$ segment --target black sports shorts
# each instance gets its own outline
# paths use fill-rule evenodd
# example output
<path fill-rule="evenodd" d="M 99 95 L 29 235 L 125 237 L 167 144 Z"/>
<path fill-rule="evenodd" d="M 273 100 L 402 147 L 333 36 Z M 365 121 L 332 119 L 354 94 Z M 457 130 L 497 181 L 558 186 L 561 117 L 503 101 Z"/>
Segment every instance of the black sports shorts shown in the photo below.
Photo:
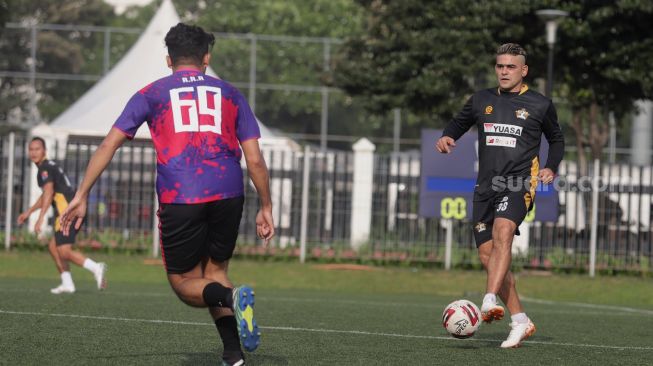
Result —
<path fill-rule="evenodd" d="M 220 262 L 226 261 L 232 257 L 238 235 L 244 202 L 244 196 L 196 204 L 161 204 L 158 211 L 160 223 L 160 242 L 163 260 L 167 273 L 172 274 L 180 274 L 188 272 L 204 259 L 209 257 Z"/>
<path fill-rule="evenodd" d="M 534 199 L 534 192 L 525 189 L 514 192 L 508 191 L 502 192 L 498 192 L 492 197 L 488 199 L 473 202 L 473 231 L 477 248 L 482 244 L 492 239 L 493 220 L 498 217 L 508 219 L 514 222 L 518 227 L 532 208 Z M 520 234 L 517 228 L 516 235 Z"/>
<path fill-rule="evenodd" d="M 70 228 L 69 235 L 64 235 L 60 225 L 60 218 L 58 215 L 55 219 L 54 228 L 55 228 L 54 235 L 56 246 L 59 246 L 69 244 L 74 245 L 76 236 L 78 230 L 74 229 L 74 223 L 72 223 Z"/>

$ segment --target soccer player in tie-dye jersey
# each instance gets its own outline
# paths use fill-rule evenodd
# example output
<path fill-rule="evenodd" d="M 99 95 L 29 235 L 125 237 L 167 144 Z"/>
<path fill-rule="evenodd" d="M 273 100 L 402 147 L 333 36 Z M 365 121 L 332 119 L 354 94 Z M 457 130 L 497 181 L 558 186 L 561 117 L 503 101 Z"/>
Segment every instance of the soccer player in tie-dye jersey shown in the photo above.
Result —
<path fill-rule="evenodd" d="M 156 151 L 157 163 L 157 192 L 160 206 L 159 211 L 162 255 L 171 287 L 182 301 L 194 307 L 208 307 L 224 344 L 223 363 L 230 365 L 243 365 L 245 360 L 240 345 L 250 352 L 258 348 L 260 332 L 253 318 L 254 293 L 247 285 L 234 288 L 227 275 L 228 264 L 234 250 L 244 202 L 243 178 L 240 160 L 244 152 L 249 175 L 257 190 L 261 207 L 256 218 L 258 236 L 267 243 L 274 234 L 268 171 L 258 145 L 260 133 L 256 118 L 241 93 L 229 83 L 205 74 L 210 58 L 210 50 L 215 38 L 198 27 L 180 23 L 170 29 L 165 38 L 168 53 L 167 62 L 173 73 L 146 86 L 134 94 L 109 133 L 91 159 L 79 189 L 63 216 L 64 230 L 80 226 L 85 215 L 89 190 L 126 139 L 131 139 L 142 124 L 147 122 Z"/>

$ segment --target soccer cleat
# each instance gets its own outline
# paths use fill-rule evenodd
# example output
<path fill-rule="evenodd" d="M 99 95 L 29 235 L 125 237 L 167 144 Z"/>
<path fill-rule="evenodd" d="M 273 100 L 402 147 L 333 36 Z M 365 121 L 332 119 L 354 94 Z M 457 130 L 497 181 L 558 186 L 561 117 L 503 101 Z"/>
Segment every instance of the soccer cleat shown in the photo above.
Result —
<path fill-rule="evenodd" d="M 249 286 L 240 286 L 232 289 L 233 303 L 233 309 L 236 319 L 238 327 L 238 332 L 243 346 L 247 351 L 252 352 L 257 349 L 260 343 L 260 332 L 256 322 L 254 319 L 253 309 L 254 305 L 254 292 Z"/>
<path fill-rule="evenodd" d="M 520 323 L 514 322 L 510 323 L 511 330 L 507 339 L 501 344 L 500 348 L 517 348 L 521 346 L 521 342 L 523 341 L 535 333 L 536 327 L 529 318 L 528 323 Z"/>
<path fill-rule="evenodd" d="M 487 303 L 483 302 L 481 309 L 481 317 L 485 323 L 490 323 L 495 320 L 501 320 L 504 316 L 505 311 L 503 307 L 495 303 Z"/>
<path fill-rule="evenodd" d="M 62 284 L 55 288 L 53 288 L 49 291 L 53 294 L 60 294 L 69 293 L 71 294 L 75 292 L 75 287 L 73 286 L 65 286 Z"/>
<path fill-rule="evenodd" d="M 102 262 L 101 262 L 99 263 L 98 264 L 98 271 L 95 272 L 94 275 L 97 285 L 98 290 L 102 290 L 106 289 L 107 285 L 106 278 L 106 273 L 107 267 L 106 263 Z"/>

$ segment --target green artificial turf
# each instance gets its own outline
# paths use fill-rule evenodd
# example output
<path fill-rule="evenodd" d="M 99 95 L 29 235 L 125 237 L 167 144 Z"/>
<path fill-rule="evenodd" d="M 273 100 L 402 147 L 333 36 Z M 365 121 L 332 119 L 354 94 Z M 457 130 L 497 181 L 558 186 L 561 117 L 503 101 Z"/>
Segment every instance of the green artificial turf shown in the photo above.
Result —
<path fill-rule="evenodd" d="M 493 325 L 483 325 L 475 337 L 468 340 L 456 340 L 448 336 L 439 321 L 445 304 L 464 297 L 479 304 L 486 281 L 483 272 L 444 271 L 403 268 L 368 268 L 348 270 L 313 264 L 234 260 L 230 266 L 232 280 L 236 283 L 248 283 L 256 289 L 256 318 L 263 331 L 261 347 L 247 356 L 248 365 L 484 365 L 538 365 L 637 365 L 650 364 L 653 359 L 653 280 L 625 276 L 589 278 L 585 276 L 519 273 L 518 285 L 527 312 L 539 329 L 520 349 L 503 350 L 498 347 L 509 331 L 507 319 Z M 59 279 L 47 254 L 40 252 L 0 253 L 0 365 L 219 365 L 221 344 L 206 310 L 190 308 L 179 301 L 168 286 L 162 266 L 144 264 L 145 258 L 129 256 L 97 256 L 109 264 L 109 289 L 98 293 L 89 272 L 76 267 L 72 269 L 78 292 L 72 295 L 50 295 L 49 288 L 57 286 Z"/>

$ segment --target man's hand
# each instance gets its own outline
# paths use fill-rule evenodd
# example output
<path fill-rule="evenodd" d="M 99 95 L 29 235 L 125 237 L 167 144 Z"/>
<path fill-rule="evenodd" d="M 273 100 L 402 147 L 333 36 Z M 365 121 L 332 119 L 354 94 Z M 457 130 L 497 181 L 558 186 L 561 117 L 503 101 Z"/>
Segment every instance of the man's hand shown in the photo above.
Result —
<path fill-rule="evenodd" d="M 41 215 L 35 224 L 34 229 L 34 230 L 38 237 L 39 234 L 40 236 L 43 221 L 43 217 Z"/>
<path fill-rule="evenodd" d="M 65 236 L 69 235 L 71 226 L 74 225 L 75 229 L 79 230 L 82 224 L 84 218 L 86 214 L 87 206 L 87 199 L 75 196 L 66 209 L 62 214 L 60 218 L 61 222 L 62 230 Z"/>
<path fill-rule="evenodd" d="M 18 225 L 22 225 L 29 217 L 29 213 L 27 211 L 22 213 L 18 216 L 17 221 Z"/>
<path fill-rule="evenodd" d="M 454 139 L 448 136 L 443 136 L 437 141 L 436 145 L 436 149 L 441 153 L 445 153 L 447 154 L 451 152 L 452 148 L 456 146 Z"/>
<path fill-rule="evenodd" d="M 538 179 L 544 183 L 545 184 L 549 184 L 554 181 L 553 180 L 555 176 L 555 175 L 551 169 L 546 168 L 541 170 L 540 170 L 538 174 Z"/>
<path fill-rule="evenodd" d="M 264 240 L 264 245 L 267 246 L 274 235 L 275 232 L 271 208 L 261 208 L 258 213 L 256 217 L 256 222 L 257 236 Z"/>

